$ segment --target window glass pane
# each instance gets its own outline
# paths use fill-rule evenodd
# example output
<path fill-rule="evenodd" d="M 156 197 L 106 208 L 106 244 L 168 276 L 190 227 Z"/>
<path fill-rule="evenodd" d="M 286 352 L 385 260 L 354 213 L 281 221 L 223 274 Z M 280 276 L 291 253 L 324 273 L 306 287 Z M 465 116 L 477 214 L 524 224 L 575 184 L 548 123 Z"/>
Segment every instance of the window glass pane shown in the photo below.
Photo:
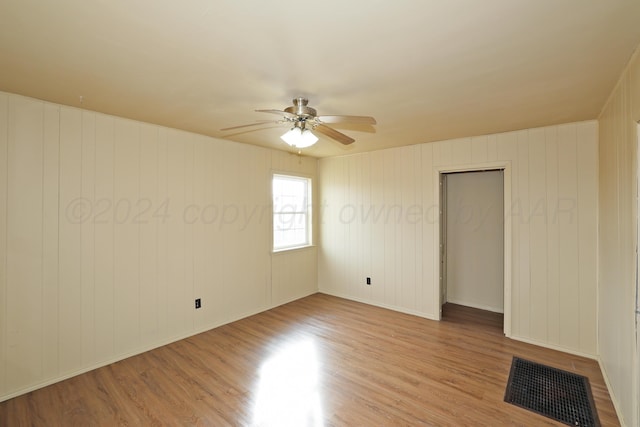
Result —
<path fill-rule="evenodd" d="M 308 199 L 310 191 L 310 180 L 306 178 L 292 176 L 274 175 L 273 180 L 273 229 L 274 249 L 279 249 L 309 245 L 310 243 L 310 232 Z"/>
<path fill-rule="evenodd" d="M 274 247 L 279 247 L 298 246 L 308 244 L 306 229 L 306 214 L 283 214 L 281 215 L 274 215 Z"/>
<path fill-rule="evenodd" d="M 275 177 L 273 186 L 274 202 L 274 213 L 287 212 L 301 212 L 306 210 L 307 198 L 307 184 L 306 179 Z"/>

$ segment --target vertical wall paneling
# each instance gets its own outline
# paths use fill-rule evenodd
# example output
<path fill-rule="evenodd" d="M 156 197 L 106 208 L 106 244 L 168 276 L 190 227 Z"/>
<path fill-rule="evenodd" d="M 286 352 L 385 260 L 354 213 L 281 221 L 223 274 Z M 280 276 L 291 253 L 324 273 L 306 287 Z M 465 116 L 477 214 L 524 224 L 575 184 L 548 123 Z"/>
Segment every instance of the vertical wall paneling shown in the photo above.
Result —
<path fill-rule="evenodd" d="M 364 249 L 361 255 L 361 274 L 356 283 L 362 290 L 362 294 L 363 298 L 370 299 L 372 295 L 372 290 L 371 285 L 366 286 L 366 277 L 372 277 L 372 265 L 371 261 L 372 245 L 375 244 L 372 240 L 372 233 L 374 225 L 370 219 L 362 221 L 363 227 L 361 231 L 362 247 Z M 372 206 L 372 188 L 371 184 L 372 177 L 372 173 L 376 174 L 376 170 L 372 171 L 371 164 L 371 156 L 368 152 L 363 158 L 361 166 L 362 199 L 358 206 L 359 215 L 363 215 L 364 206 Z"/>
<path fill-rule="evenodd" d="M 619 338 L 621 332 L 613 320 L 623 325 L 624 313 L 618 313 L 618 308 L 622 301 L 620 297 L 616 298 L 616 293 L 622 293 L 624 287 L 615 285 L 620 281 L 618 273 L 621 267 L 619 253 L 620 249 L 618 237 L 620 225 L 618 207 L 618 184 L 617 145 L 619 140 L 615 134 L 616 127 L 613 122 L 615 102 L 611 100 L 606 115 L 600 119 L 599 176 L 599 291 L 598 299 L 599 310 L 607 312 L 608 316 L 599 315 L 599 326 L 598 345 L 603 363 L 603 370 L 614 387 L 622 387 L 626 385 L 622 375 L 621 363 L 619 359 L 619 352 L 625 353 L 626 341 Z M 609 288 L 617 292 L 604 292 L 602 288 Z"/>
<path fill-rule="evenodd" d="M 451 141 L 442 141 L 434 143 L 433 153 L 434 163 L 432 163 L 436 166 L 443 165 L 450 165 L 455 163 L 453 157 L 453 149 L 455 142 L 460 140 L 453 140 Z"/>
<path fill-rule="evenodd" d="M 8 248 L 6 273 L 9 286 L 7 290 L 6 313 L 9 323 L 7 342 L 7 382 L 10 387 L 15 386 L 23 377 L 33 381 L 42 375 L 41 349 L 42 343 L 42 234 L 43 138 L 43 126 L 35 128 L 29 125 L 33 122 L 43 123 L 43 105 L 27 99 L 15 99 L 14 104 L 12 125 L 9 129 L 8 150 L 9 165 L 8 170 L 8 206 L 15 206 L 19 211 L 8 211 L 7 226 L 7 234 Z M 34 314 L 18 323 L 26 302 L 34 308 Z"/>
<path fill-rule="evenodd" d="M 271 250 L 271 204 L 270 179 L 272 170 L 298 172 L 311 177 L 317 187 L 317 159 L 220 140 L 0 92 L 0 401 L 76 374 L 307 295 L 317 291 L 317 247 L 272 255 Z M 194 298 L 202 298 L 202 309 L 195 311 Z"/>
<path fill-rule="evenodd" d="M 490 162 L 494 162 L 498 160 L 497 153 L 497 136 L 495 135 L 489 135 L 487 138 L 487 157 L 486 161 Z"/>
<path fill-rule="evenodd" d="M 267 149 L 256 150 L 256 174 L 253 179 L 254 199 L 247 203 L 252 206 L 246 215 L 246 222 L 253 225 L 247 235 L 260 235 L 260 245 L 256 248 L 255 257 L 260 260 L 261 269 L 255 279 L 259 286 L 253 293 L 260 296 L 258 306 L 260 310 L 268 308 L 272 305 L 270 297 L 272 285 L 272 263 L 268 261 L 267 255 L 271 252 L 271 175 L 270 171 L 271 155 Z M 302 271 L 308 272 L 309 263 L 295 265 L 299 278 Z M 308 279 L 311 284 L 315 282 L 317 275 Z M 317 263 L 317 257 L 314 253 L 314 263 Z M 312 177 L 312 186 L 316 179 Z M 258 204 L 254 200 L 259 200 Z M 314 228 L 312 224 L 312 233 Z"/>
<path fill-rule="evenodd" d="M 250 158 L 249 168 L 260 172 L 252 174 L 244 174 L 244 184 L 247 193 L 252 196 L 241 201 L 241 215 L 240 232 L 243 237 L 243 245 L 251 248 L 250 257 L 264 261 L 263 255 L 269 252 L 271 248 L 269 231 L 271 222 L 266 220 L 261 214 L 270 203 L 270 199 L 265 196 L 270 186 L 268 186 L 270 175 L 264 172 L 268 166 L 268 160 L 266 150 L 255 150 L 241 146 L 238 155 L 242 158 Z M 267 289 L 267 282 L 271 276 L 268 265 L 263 262 L 258 262 L 255 269 L 249 269 L 246 279 L 246 286 L 244 293 L 252 296 L 244 299 L 251 304 L 246 307 L 246 313 L 261 311 L 268 307 L 270 293 Z"/>
<path fill-rule="evenodd" d="M 394 150 L 390 165 L 393 172 L 391 186 L 388 190 L 388 201 L 389 207 L 387 211 L 387 220 L 389 227 L 394 236 L 391 242 L 394 242 L 388 248 L 390 256 L 390 260 L 394 267 L 389 269 L 394 275 L 389 279 L 392 286 L 386 289 L 390 292 L 390 302 L 401 306 L 403 285 L 402 256 L 402 247 L 404 237 L 402 220 L 403 216 L 402 195 L 402 171 L 400 166 L 402 165 L 402 154 L 401 150 Z"/>
<path fill-rule="evenodd" d="M 182 191 L 184 196 L 184 203 L 179 220 L 183 223 L 184 255 L 184 268 L 181 279 L 184 289 L 180 305 L 184 311 L 184 320 L 187 327 L 194 328 L 195 308 L 195 285 L 194 281 L 195 275 L 195 238 L 194 233 L 198 223 L 198 219 L 187 218 L 186 213 L 189 208 L 195 205 L 195 179 L 196 171 L 194 170 L 195 164 L 195 148 L 197 136 L 189 134 L 185 136 L 187 142 L 183 145 L 184 153 L 183 165 L 184 179 L 182 187 Z"/>
<path fill-rule="evenodd" d="M 471 139 L 471 163 L 477 164 L 480 163 L 485 163 L 489 161 L 488 156 L 488 136 L 481 136 L 479 137 L 475 137 Z"/>
<path fill-rule="evenodd" d="M 529 187 L 530 175 L 539 171 L 529 171 L 529 131 L 521 131 L 517 133 L 518 147 L 518 196 L 516 200 L 517 212 L 513 219 L 518 223 L 518 253 L 517 262 L 519 274 L 517 280 L 519 284 L 514 290 L 514 295 L 517 302 L 514 304 L 519 314 L 517 333 L 522 336 L 530 336 L 531 273 L 530 244 L 530 210 L 531 204 Z"/>
<path fill-rule="evenodd" d="M 185 147 L 190 141 L 177 131 L 169 130 L 167 137 L 167 190 L 166 197 L 170 206 L 169 213 L 166 221 L 167 225 L 167 255 L 166 259 L 167 267 L 166 275 L 168 292 L 167 293 L 167 331 L 170 336 L 177 336 L 181 330 L 189 328 L 188 315 L 192 307 L 190 299 L 191 294 L 188 290 L 188 284 L 184 282 L 184 272 L 186 267 L 185 248 L 185 223 L 183 215 L 187 213 L 184 193 L 185 179 Z"/>
<path fill-rule="evenodd" d="M 9 96 L 0 92 L 0 360 L 6 361 L 8 356 L 7 349 L 7 328 L 9 321 L 7 317 L 7 242 L 8 238 L 7 233 L 7 208 L 8 202 L 7 198 L 8 188 L 8 140 Z M 0 363 L 0 396 L 6 394 L 8 389 L 6 378 L 6 363 Z"/>
<path fill-rule="evenodd" d="M 346 204 L 340 213 L 340 221 L 343 222 L 346 234 L 349 238 L 345 241 L 345 253 L 353 253 L 354 256 L 349 260 L 352 263 L 349 268 L 344 270 L 346 280 L 345 284 L 350 293 L 358 297 L 357 292 L 358 288 L 355 282 L 359 275 L 359 266 L 358 262 L 359 254 L 352 252 L 356 247 L 355 236 L 357 232 L 357 225 L 354 220 L 357 214 L 356 207 L 354 204 L 354 199 L 358 189 L 354 188 L 357 184 L 357 178 L 356 176 L 357 166 L 349 162 L 348 166 L 344 169 L 347 176 L 347 185 L 345 195 Z"/>
<path fill-rule="evenodd" d="M 43 378 L 55 378 L 58 373 L 58 308 L 59 287 L 58 276 L 58 238 L 59 206 L 58 199 L 59 187 L 58 178 L 59 174 L 60 126 L 60 110 L 56 105 L 44 104 L 44 113 L 43 168 L 43 237 L 42 241 L 43 261 L 42 277 L 43 295 L 43 336 L 42 352 Z"/>
<path fill-rule="evenodd" d="M 414 227 L 413 232 L 413 245 L 415 253 L 414 262 L 414 273 L 412 291 L 413 299 L 413 310 L 417 312 L 424 306 L 421 303 L 423 288 L 419 284 L 422 277 L 424 260 L 423 253 L 424 244 L 423 240 L 424 214 L 424 207 L 421 184 L 422 151 L 419 146 L 412 146 L 412 152 L 413 170 L 412 183 L 413 203 L 407 213 L 409 221 Z"/>
<path fill-rule="evenodd" d="M 591 171 L 597 170 L 597 123 L 590 122 L 577 126 L 577 183 L 578 239 L 578 281 L 580 289 L 580 348 L 586 348 L 593 353 L 597 353 L 597 337 L 590 332 L 597 328 L 597 312 L 581 308 L 597 305 L 597 288 L 593 279 L 597 276 L 597 211 L 589 208 L 597 204 L 597 193 L 592 189 L 597 186 L 597 175 Z"/>
<path fill-rule="evenodd" d="M 352 201 L 357 213 L 355 221 L 350 221 L 353 228 L 355 240 L 353 240 L 356 245 L 355 250 L 363 249 L 356 255 L 358 266 L 358 270 L 352 282 L 355 293 L 361 298 L 366 298 L 369 293 L 369 289 L 365 284 L 365 277 L 369 274 L 366 265 L 366 258 L 370 252 L 370 248 L 364 249 L 366 237 L 369 232 L 369 222 L 362 219 L 362 210 L 365 205 L 367 199 L 370 199 L 369 168 L 370 154 L 360 156 L 356 165 L 349 170 L 355 175 L 354 196 Z"/>
<path fill-rule="evenodd" d="M 546 210 L 547 244 L 546 248 L 547 260 L 546 295 L 547 330 L 546 334 L 548 342 L 554 345 L 559 345 L 560 341 L 559 328 L 560 328 L 559 287 L 559 225 L 556 214 L 557 204 L 553 202 L 558 200 L 558 171 L 559 167 L 558 158 L 557 127 L 545 128 L 545 151 L 546 157 L 545 162 L 546 172 Z"/>
<path fill-rule="evenodd" d="M 205 255 L 204 224 L 203 219 L 198 216 L 186 219 L 192 223 L 193 255 L 193 290 L 194 308 L 196 298 L 202 299 L 203 292 L 205 288 L 205 266 L 206 262 Z M 202 211 L 201 203 L 204 199 L 205 174 L 204 165 L 204 148 L 205 142 L 204 138 L 199 137 L 195 137 L 194 141 L 193 160 L 193 191 L 192 200 L 189 206 L 198 206 L 198 210 Z M 205 306 L 199 309 L 194 312 L 194 328 L 199 329 L 206 325 L 206 318 L 205 311 L 209 309 L 209 301 L 205 299 Z"/>
<path fill-rule="evenodd" d="M 637 382 L 640 360 L 635 344 L 637 327 L 635 315 L 635 304 L 637 276 L 636 250 L 637 244 L 637 176 L 638 172 L 636 124 L 640 119 L 640 56 L 636 50 L 599 117 L 598 191 L 598 316 L 598 353 L 605 378 L 609 386 L 611 396 L 623 424 L 640 425 L 640 386 Z M 589 255 L 580 252 L 580 264 L 587 261 Z M 589 197 L 580 189 L 580 202 Z M 579 229 L 586 225 L 580 216 Z M 590 161 L 582 156 L 581 161 Z M 588 339 L 581 336 L 581 341 Z"/>
<path fill-rule="evenodd" d="M 558 177 L 558 201 L 554 218 L 559 224 L 559 268 L 560 331 L 560 340 L 571 348 L 579 350 L 580 332 L 580 294 L 578 254 L 578 223 L 580 214 L 578 210 L 577 189 L 577 142 L 576 127 L 565 125 L 558 128 L 558 158 L 560 166 Z"/>
<path fill-rule="evenodd" d="M 505 296 L 505 333 L 511 337 L 585 355 L 595 355 L 593 344 L 597 327 L 587 313 L 596 313 L 596 300 L 579 296 L 593 294 L 596 278 L 577 259 L 593 259 L 595 254 L 593 213 L 596 209 L 594 197 L 578 201 L 583 190 L 596 194 L 595 179 L 597 173 L 593 157 L 583 159 L 576 150 L 578 142 L 585 150 L 594 150 L 597 145 L 596 127 L 594 121 L 453 140 L 320 160 L 319 171 L 324 202 L 331 206 L 333 212 L 344 212 L 354 204 L 364 211 L 374 211 L 380 199 L 385 207 L 383 230 L 359 218 L 347 225 L 332 219 L 328 210 L 322 219 L 322 244 L 318 278 L 321 291 L 432 318 L 439 318 L 439 249 L 437 245 L 439 233 L 439 173 L 471 169 L 504 167 L 505 226 L 510 232 L 504 243 L 504 250 L 511 259 L 504 264 Z M 363 255 L 372 266 L 379 266 L 383 277 L 384 292 L 373 284 L 374 292 L 364 293 L 344 277 L 361 277 Z M 365 238 L 355 230 L 369 230 L 372 239 Z M 578 228 L 577 218 L 584 216 L 590 219 Z M 384 250 L 376 250 L 377 239 L 384 241 Z M 371 249 L 362 247 L 373 241 Z M 556 253 L 554 260 L 548 252 Z"/>
<path fill-rule="evenodd" d="M 114 237 L 114 186 L 115 120 L 111 117 L 103 115 L 96 115 L 95 132 L 95 181 L 93 210 L 89 219 L 94 227 L 94 253 L 95 259 L 94 266 L 95 270 L 94 281 L 95 290 L 94 294 L 95 300 L 95 353 L 98 361 L 109 360 L 115 355 L 115 289 L 114 258 L 115 254 Z"/>
<path fill-rule="evenodd" d="M 282 252 L 273 255 L 272 271 L 273 291 L 272 297 L 274 305 L 283 304 L 316 292 L 315 281 L 308 277 L 308 266 L 316 253 L 316 248 L 305 248 L 307 249 L 295 250 L 290 253 Z"/>
<path fill-rule="evenodd" d="M 537 179 L 529 180 L 529 193 L 530 205 L 528 217 L 530 242 L 530 294 L 529 298 L 530 310 L 530 336 L 537 341 L 546 342 L 547 338 L 548 315 L 547 310 L 547 226 L 548 222 L 547 195 L 546 189 L 547 185 L 546 149 L 545 130 L 540 129 L 529 130 L 528 165 L 529 171 L 537 171 Z"/>
<path fill-rule="evenodd" d="M 384 191 L 383 193 L 384 181 L 383 167 L 384 163 L 384 151 L 375 151 L 370 154 L 370 171 L 371 175 L 370 198 L 371 211 L 367 212 L 370 225 L 371 235 L 371 248 L 368 260 L 372 282 L 370 286 L 371 290 L 369 298 L 375 301 L 384 301 L 385 279 L 385 274 L 384 263 L 377 262 L 381 259 L 384 259 L 385 245 L 385 228 L 384 217 L 381 213 L 385 209 Z"/>
<path fill-rule="evenodd" d="M 60 374 L 70 373 L 82 366 L 82 285 L 81 281 L 82 241 L 81 236 L 82 222 L 90 208 L 86 201 L 82 199 L 82 113 L 78 110 L 62 108 L 60 112 L 60 138 L 59 197 L 60 203 L 59 226 L 59 354 Z"/>
<path fill-rule="evenodd" d="M 422 209 L 422 241 L 423 245 L 422 252 L 422 262 L 423 268 L 420 280 L 423 285 L 418 291 L 419 299 L 418 310 L 433 318 L 439 313 L 440 303 L 432 296 L 437 295 L 439 281 L 434 276 L 435 264 L 439 262 L 439 250 L 436 243 L 436 235 L 439 231 L 436 227 L 439 214 L 436 208 L 435 198 L 440 196 L 434 193 L 435 184 L 434 183 L 434 173 L 421 173 Z M 431 171 L 433 168 L 433 144 L 425 144 L 420 146 L 421 152 L 421 164 L 420 166 L 423 171 Z"/>
<path fill-rule="evenodd" d="M 514 281 L 520 283 L 521 257 L 520 237 L 522 225 L 522 200 L 520 197 L 520 187 L 519 183 L 521 178 L 519 171 L 519 152 L 518 133 L 513 132 L 508 134 L 500 135 L 498 143 L 499 151 L 500 155 L 512 160 L 514 166 L 512 174 L 512 202 L 507 215 L 512 223 L 512 251 L 513 255 L 512 274 Z M 511 293 L 511 305 L 516 313 L 519 311 L 521 286 L 513 286 Z M 513 330 L 513 335 L 521 336 L 521 330 L 522 316 L 513 316 L 511 325 Z"/>
<path fill-rule="evenodd" d="M 139 199 L 139 191 L 140 181 L 139 177 L 140 135 L 140 128 L 135 122 L 124 120 L 116 122 L 114 148 L 114 190 L 113 209 L 114 231 L 114 279 L 115 301 L 115 344 L 116 354 L 125 354 L 126 350 L 132 348 L 138 348 L 140 337 L 140 283 L 139 266 L 140 252 L 139 225 L 137 221 L 137 207 Z"/>
<path fill-rule="evenodd" d="M 226 181 L 222 177 L 221 171 L 225 158 L 219 155 L 223 144 L 216 141 L 207 141 L 204 147 L 208 166 L 206 170 L 206 195 L 203 201 L 203 205 L 200 215 L 205 226 L 205 234 L 207 243 L 206 262 L 208 267 L 205 290 L 203 292 L 202 297 L 206 305 L 202 309 L 207 317 L 209 324 L 219 324 L 232 315 L 228 302 L 228 291 L 222 277 L 225 266 L 223 256 L 226 248 L 222 239 L 220 227 L 221 205 L 223 190 Z"/>
<path fill-rule="evenodd" d="M 336 286 L 335 275 L 339 268 L 338 263 L 329 258 L 329 254 L 335 259 L 341 255 L 339 245 L 344 239 L 334 239 L 333 234 L 341 231 L 337 220 L 337 216 L 334 208 L 339 202 L 338 188 L 334 183 L 337 173 L 337 165 L 342 158 L 337 158 L 332 161 L 328 161 L 323 164 L 323 173 L 318 175 L 318 179 L 319 199 L 316 219 L 320 226 L 317 243 L 319 244 L 318 255 L 318 282 L 324 283 L 325 292 L 333 293 Z M 278 270 L 274 269 L 274 276 Z"/>
<path fill-rule="evenodd" d="M 144 125 L 140 127 L 139 166 L 139 195 L 135 205 L 134 223 L 139 227 L 139 263 L 140 327 L 141 346 L 149 346 L 156 342 L 160 336 L 159 324 L 158 253 L 158 227 L 162 220 L 161 213 L 161 202 L 158 196 L 158 131 L 157 127 Z"/>
<path fill-rule="evenodd" d="M 348 203 L 346 206 L 348 214 L 343 217 L 347 223 L 349 238 L 347 242 L 347 253 L 353 254 L 351 255 L 352 268 L 347 269 L 347 285 L 350 294 L 354 295 L 358 298 L 362 298 L 363 290 L 362 285 L 362 258 L 363 254 L 362 245 L 362 232 L 363 224 L 358 217 L 358 210 L 362 203 L 362 199 L 363 189 L 361 185 L 361 179 L 362 165 L 365 156 L 358 156 L 352 160 L 347 170 L 349 175 L 348 182 Z"/>
<path fill-rule="evenodd" d="M 460 139 L 452 140 L 447 143 L 451 148 L 451 159 L 449 164 L 460 165 L 467 164 L 471 162 L 472 150 L 472 143 L 471 145 L 472 138 L 462 138 Z"/>
<path fill-rule="evenodd" d="M 270 252 L 270 222 L 264 215 L 261 220 L 261 213 L 269 203 L 269 198 L 265 197 L 268 191 L 269 173 L 263 172 L 268 164 L 265 152 L 244 147 L 239 144 L 229 144 L 224 146 L 227 159 L 234 159 L 223 164 L 222 173 L 226 180 L 225 184 L 222 188 L 224 203 L 222 207 L 220 229 L 225 248 L 223 256 L 225 283 L 234 283 L 229 289 L 229 302 L 240 314 L 255 311 L 255 307 L 266 307 L 269 292 L 266 288 L 266 283 L 270 274 L 266 270 L 267 266 L 262 262 L 254 264 L 252 269 L 245 268 L 244 257 L 259 259 Z M 238 168 L 235 164 L 242 164 L 243 168 Z"/>
<path fill-rule="evenodd" d="M 633 231 L 634 223 L 632 215 L 626 214 L 632 212 L 631 196 L 633 187 L 632 172 L 632 158 L 629 154 L 633 148 L 632 144 L 623 143 L 618 145 L 616 154 L 617 174 L 617 189 L 618 229 L 618 245 L 620 249 L 617 253 L 620 270 L 617 279 L 626 284 L 633 280 L 633 271 L 625 266 L 632 266 L 631 260 L 633 245 L 631 238 L 635 235 Z M 623 79 L 621 95 L 617 99 L 617 113 L 621 116 L 625 115 L 628 108 L 630 85 L 630 79 Z M 627 121 L 616 130 L 616 137 L 623 141 L 629 141 L 631 124 Z M 630 396 L 621 396 L 621 403 L 626 407 L 630 406 Z M 627 303 L 624 310 L 628 312 L 630 303 Z M 618 375 L 628 375 L 628 373 L 620 371 Z M 619 329 L 616 334 L 622 334 L 624 329 Z M 627 314 L 625 320 L 634 317 Z"/>
<path fill-rule="evenodd" d="M 241 268 L 239 261 L 234 261 L 240 256 L 239 245 L 239 240 L 236 236 L 230 229 L 233 226 L 234 218 L 238 214 L 236 210 L 238 203 L 235 197 L 236 193 L 240 191 L 236 172 L 238 172 L 233 161 L 238 159 L 234 149 L 230 144 L 223 144 L 222 156 L 228 161 L 221 163 L 221 176 L 225 176 L 225 181 L 229 184 L 221 186 L 221 193 L 220 220 L 219 227 L 221 239 L 225 248 L 222 254 L 222 260 L 223 266 L 220 279 L 223 283 L 228 284 L 232 281 L 234 269 Z M 225 286 L 225 294 L 226 304 L 231 307 L 236 301 L 236 295 L 239 291 L 244 278 L 241 274 L 232 286 Z M 239 309 L 244 311 L 244 306 Z M 245 159 L 244 165 L 247 166 Z"/>
<path fill-rule="evenodd" d="M 336 197 L 332 180 L 334 175 L 330 173 L 318 174 L 316 195 L 318 201 L 316 205 L 315 214 L 316 223 L 320 225 L 320 230 L 317 230 L 317 236 L 315 243 L 319 245 L 318 254 L 318 280 L 326 284 L 325 288 L 331 292 L 333 280 L 332 275 L 336 271 L 336 267 L 330 269 L 325 267 L 330 261 L 327 257 L 326 253 L 338 254 L 338 250 L 333 246 L 337 240 L 331 238 L 324 230 L 330 230 L 334 232 L 338 229 L 337 225 L 332 224 L 334 215 L 330 205 L 324 200 L 331 199 L 335 204 Z M 324 167 L 326 171 L 331 172 L 335 162 L 327 162 Z M 273 275 L 277 274 L 277 269 L 274 268 Z M 327 227 L 328 222 L 331 225 Z"/>
<path fill-rule="evenodd" d="M 396 180 L 396 173 L 395 157 L 398 150 L 388 150 L 384 159 L 384 181 L 385 215 L 385 293 L 384 304 L 393 306 L 397 305 L 396 294 L 396 290 L 399 286 L 397 279 L 397 269 L 399 272 L 399 264 L 395 256 L 401 256 L 396 244 L 400 238 L 396 217 L 398 213 L 400 206 L 396 203 L 395 194 L 399 184 Z M 348 263 L 347 258 L 342 261 Z"/>
<path fill-rule="evenodd" d="M 335 280 L 334 287 L 341 290 L 344 286 L 343 282 L 351 270 L 351 266 L 348 263 L 352 260 L 347 255 L 349 252 L 349 242 L 343 238 L 339 238 L 340 235 L 347 236 L 350 230 L 350 214 L 348 209 L 344 209 L 350 202 L 348 185 L 343 184 L 349 180 L 349 173 L 348 162 L 343 159 L 336 165 L 338 170 L 335 177 L 334 186 L 336 188 L 338 197 L 334 201 L 332 209 L 335 209 L 335 220 L 339 226 L 338 233 L 334 233 L 332 237 L 339 245 L 337 254 L 330 254 L 332 263 L 329 264 L 330 267 L 334 265 L 338 267 L 336 272 L 333 276 Z M 324 223 L 322 230 L 323 234 L 326 226 Z M 323 239 L 322 244 L 327 240 Z"/>
<path fill-rule="evenodd" d="M 169 307 L 172 303 L 169 289 L 170 283 L 168 279 L 169 264 L 168 251 L 169 243 L 168 239 L 169 235 L 168 229 L 169 227 L 171 214 L 175 209 L 169 197 L 168 188 L 169 177 L 168 174 L 168 138 L 169 130 L 164 128 L 158 128 L 157 133 L 157 204 L 153 207 L 152 216 L 157 227 L 157 288 L 156 293 L 158 324 L 158 332 L 160 337 L 166 337 L 169 333 L 169 327 L 171 319 L 169 317 Z"/>
<path fill-rule="evenodd" d="M 400 197 L 399 204 L 401 208 L 400 229 L 401 227 L 401 245 L 398 252 L 400 263 L 399 263 L 401 275 L 399 276 L 400 294 L 400 303 L 403 307 L 407 307 L 412 310 L 415 310 L 416 294 L 415 289 L 417 284 L 416 277 L 416 241 L 417 235 L 416 224 L 422 220 L 421 216 L 416 215 L 417 205 L 415 195 L 415 177 L 416 173 L 414 161 L 416 157 L 416 146 L 410 146 L 401 148 L 398 158 L 400 161 L 401 180 L 400 185 Z"/>
<path fill-rule="evenodd" d="M 95 360 L 95 265 L 95 230 L 91 215 L 92 208 L 95 204 L 95 114 L 87 112 L 81 112 L 81 200 L 88 205 L 88 215 L 84 214 L 80 220 L 81 248 L 81 269 L 80 273 L 81 289 L 81 325 L 82 361 L 84 367 Z"/>

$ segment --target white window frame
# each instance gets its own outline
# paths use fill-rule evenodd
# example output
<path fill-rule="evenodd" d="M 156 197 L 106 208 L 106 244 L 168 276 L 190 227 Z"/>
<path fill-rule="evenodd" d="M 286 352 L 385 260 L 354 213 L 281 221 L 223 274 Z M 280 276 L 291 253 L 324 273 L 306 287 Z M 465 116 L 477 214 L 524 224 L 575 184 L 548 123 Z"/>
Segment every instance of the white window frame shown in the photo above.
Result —
<path fill-rule="evenodd" d="M 309 247 L 313 245 L 312 218 L 312 178 L 308 176 L 283 172 L 272 172 L 272 186 L 272 248 L 273 252 L 279 252 Z M 275 199 L 276 195 L 274 192 L 274 183 L 277 178 L 304 182 L 306 185 L 306 199 L 303 205 L 303 211 L 290 210 L 282 212 L 276 212 L 276 208 L 277 204 Z M 282 245 L 276 246 L 276 232 L 275 227 L 278 222 L 276 218 L 280 215 L 292 215 L 290 214 L 304 215 L 305 242 L 288 245 Z"/>

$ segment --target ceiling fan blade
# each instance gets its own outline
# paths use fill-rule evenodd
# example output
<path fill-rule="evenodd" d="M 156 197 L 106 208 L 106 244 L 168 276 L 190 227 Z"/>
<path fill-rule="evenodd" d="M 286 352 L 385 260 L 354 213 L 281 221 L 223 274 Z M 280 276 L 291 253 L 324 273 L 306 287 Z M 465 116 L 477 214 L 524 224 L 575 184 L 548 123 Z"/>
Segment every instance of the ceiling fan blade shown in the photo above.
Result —
<path fill-rule="evenodd" d="M 222 131 L 232 130 L 237 129 L 254 126 L 264 125 L 266 124 L 275 123 L 280 124 L 284 122 L 282 121 L 262 121 L 254 123 L 224 128 L 220 129 Z"/>
<path fill-rule="evenodd" d="M 257 112 L 262 112 L 280 115 L 290 119 L 294 119 L 297 118 L 297 115 L 285 111 L 272 109 L 263 109 L 261 110 L 254 110 Z"/>
<path fill-rule="evenodd" d="M 313 129 L 345 145 L 352 144 L 355 140 L 348 136 L 329 127 L 322 124 L 317 124 Z"/>
<path fill-rule="evenodd" d="M 377 123 L 374 117 L 366 116 L 361 116 L 339 115 L 325 115 L 316 117 L 321 123 L 343 123 L 366 124 L 374 125 Z"/>

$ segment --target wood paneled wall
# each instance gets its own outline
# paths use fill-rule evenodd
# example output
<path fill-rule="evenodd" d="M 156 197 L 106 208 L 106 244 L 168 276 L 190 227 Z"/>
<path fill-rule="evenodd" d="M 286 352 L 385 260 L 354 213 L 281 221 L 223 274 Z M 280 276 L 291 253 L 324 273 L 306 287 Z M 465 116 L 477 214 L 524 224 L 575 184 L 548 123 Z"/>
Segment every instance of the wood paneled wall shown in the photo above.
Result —
<path fill-rule="evenodd" d="M 316 177 L 317 160 L 274 150 L 234 143 L 8 94 L 0 92 L 0 400 L 231 321 L 318 291 L 316 248 L 271 255 L 271 170 L 290 171 Z M 202 299 L 202 309 L 194 310 L 194 298 Z"/>
<path fill-rule="evenodd" d="M 599 355 L 605 377 L 608 381 L 612 398 L 624 423 L 629 426 L 640 426 L 640 357 L 635 345 L 637 329 L 635 314 L 637 273 L 636 268 L 637 228 L 637 123 L 640 119 L 640 54 L 636 52 L 599 118 L 600 127 L 599 140 L 600 191 L 599 204 Z"/>
<path fill-rule="evenodd" d="M 443 167 L 490 164 L 500 161 L 509 161 L 511 166 L 512 276 L 512 316 L 511 333 L 514 338 L 593 357 L 596 353 L 597 201 L 597 122 L 590 121 L 493 135 L 444 141 L 341 157 L 321 159 L 319 169 L 322 211 L 319 262 L 319 289 L 323 292 L 433 318 L 438 316 L 439 304 L 434 297 L 439 283 L 434 274 L 439 258 L 436 243 L 439 230 L 437 182 L 437 170 Z M 365 285 L 365 277 L 371 277 L 372 285 Z"/>

